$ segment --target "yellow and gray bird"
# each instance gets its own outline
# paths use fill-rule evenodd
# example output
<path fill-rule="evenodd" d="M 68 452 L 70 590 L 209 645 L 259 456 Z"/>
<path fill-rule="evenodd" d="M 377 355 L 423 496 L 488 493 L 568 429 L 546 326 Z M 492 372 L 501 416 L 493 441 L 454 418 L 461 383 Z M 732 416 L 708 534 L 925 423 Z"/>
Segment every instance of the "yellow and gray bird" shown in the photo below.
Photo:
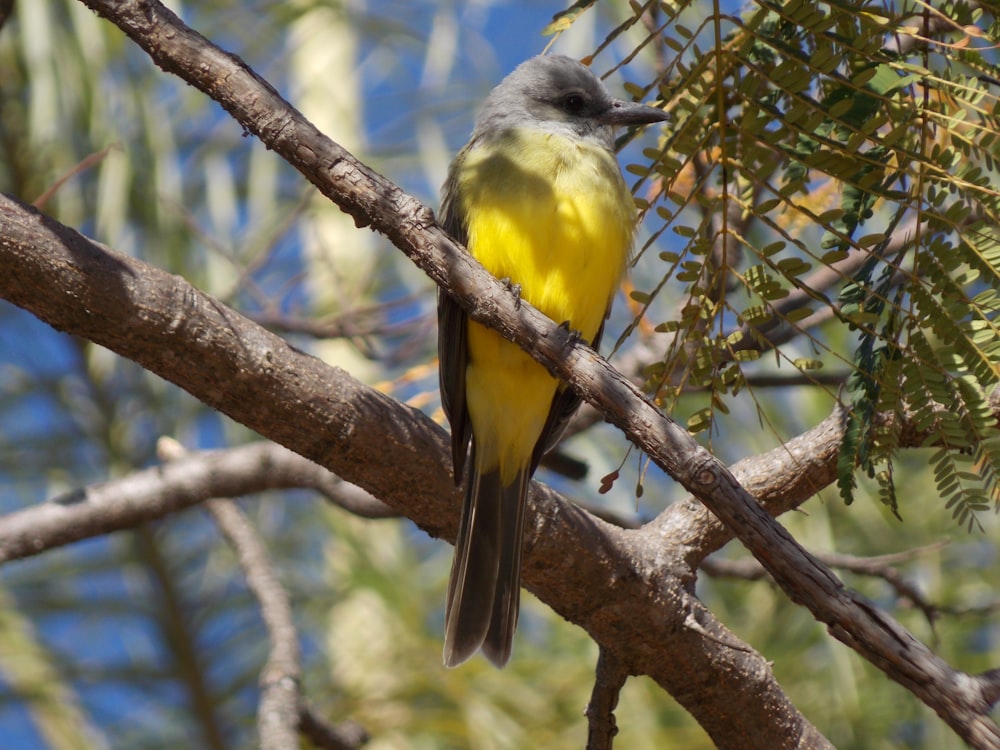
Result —
<path fill-rule="evenodd" d="M 633 198 L 622 177 L 613 146 L 614 126 L 641 125 L 668 119 L 662 110 L 613 98 L 589 68 L 566 56 L 540 56 L 522 63 L 491 92 L 478 115 L 470 141 L 453 161 L 443 190 L 442 213 L 444 227 L 497 278 L 508 280 L 520 297 L 597 348 L 606 316 L 631 254 L 636 216 Z M 525 503 L 528 483 L 543 453 L 553 447 L 579 403 L 578 397 L 521 349 L 493 331 L 471 321 L 451 298 L 441 293 L 438 304 L 441 399 L 451 427 L 455 484 L 461 483 L 468 460 L 465 497 L 447 596 L 444 661 L 449 668 L 461 664 L 480 648 L 489 660 L 501 668 L 509 660 L 518 614 Z"/>

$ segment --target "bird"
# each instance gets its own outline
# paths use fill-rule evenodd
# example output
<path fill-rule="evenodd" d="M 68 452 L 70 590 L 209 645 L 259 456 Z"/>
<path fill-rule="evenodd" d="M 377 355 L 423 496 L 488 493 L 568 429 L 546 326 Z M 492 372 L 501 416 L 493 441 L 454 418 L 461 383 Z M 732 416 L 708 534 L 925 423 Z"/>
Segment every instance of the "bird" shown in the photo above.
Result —
<path fill-rule="evenodd" d="M 451 163 L 442 191 L 441 224 L 487 269 L 523 299 L 597 348 L 613 300 L 631 256 L 636 218 L 634 199 L 624 181 L 614 149 L 615 128 L 663 122 L 669 117 L 663 110 L 614 98 L 591 69 L 569 56 L 536 56 L 520 64 L 490 92 L 477 115 L 470 139 Z M 443 659 L 447 667 L 459 666 L 479 650 L 498 668 L 509 662 L 518 615 L 527 486 L 543 454 L 555 445 L 581 399 L 515 344 L 469 318 L 453 298 L 438 292 L 438 337 L 441 402 L 451 427 L 453 472 L 456 486 L 466 485 L 446 602 Z"/>

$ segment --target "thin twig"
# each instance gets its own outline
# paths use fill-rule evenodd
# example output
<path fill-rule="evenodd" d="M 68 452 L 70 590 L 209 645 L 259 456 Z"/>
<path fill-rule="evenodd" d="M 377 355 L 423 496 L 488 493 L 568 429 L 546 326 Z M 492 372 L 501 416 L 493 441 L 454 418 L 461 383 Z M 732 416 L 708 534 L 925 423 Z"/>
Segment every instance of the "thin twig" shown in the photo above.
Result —
<path fill-rule="evenodd" d="M 301 670 L 298 641 L 288 595 L 281 584 L 262 541 L 243 513 L 232 500 L 212 499 L 205 504 L 220 531 L 234 549 L 248 586 L 258 602 L 268 635 L 270 649 L 268 658 L 260 677 L 261 695 L 258 711 L 258 730 L 261 750 L 287 750 L 298 746 L 298 735 Z"/>
<path fill-rule="evenodd" d="M 891 565 L 942 549 L 948 542 L 939 542 L 903 552 L 871 557 L 861 557 L 838 553 L 815 553 L 816 557 L 830 567 L 849 571 L 856 574 L 881 579 L 888 583 L 900 597 L 908 601 L 923 613 L 932 628 L 942 612 L 954 613 L 930 602 L 919 589 Z M 718 558 L 706 558 L 700 568 L 711 577 L 727 577 L 748 580 L 759 580 L 770 577 L 756 559 L 748 558 L 733 560 Z"/>

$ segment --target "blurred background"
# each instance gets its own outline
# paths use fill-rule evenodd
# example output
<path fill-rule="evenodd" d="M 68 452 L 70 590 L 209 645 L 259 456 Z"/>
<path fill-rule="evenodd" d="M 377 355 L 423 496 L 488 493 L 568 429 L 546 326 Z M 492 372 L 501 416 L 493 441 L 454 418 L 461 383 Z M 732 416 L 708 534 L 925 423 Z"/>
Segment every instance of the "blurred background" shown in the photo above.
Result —
<path fill-rule="evenodd" d="M 248 136 L 213 102 L 157 68 L 116 29 L 73 0 L 18 3 L 0 33 L 0 188 L 107 245 L 170 271 L 354 375 L 441 419 L 436 390 L 434 285 L 381 237 L 357 229 L 293 170 Z M 60 549 L 0 568 L 0 746 L 14 748 L 232 748 L 253 746 L 257 681 L 267 645 L 261 620 L 232 556 L 206 513 L 196 510 L 140 528 Z M 288 588 L 303 641 L 307 696 L 332 721 L 352 719 L 370 729 L 370 748 L 569 748 L 582 746 L 596 647 L 581 630 L 561 621 L 525 592 L 515 656 L 502 673 L 478 658 L 457 671 L 441 668 L 442 609 L 452 548 L 399 520 L 361 521 L 306 491 L 264 494 L 240 501 L 264 536 Z M 247 62 L 335 141 L 435 208 L 448 163 L 468 137 L 478 102 L 516 64 L 546 48 L 581 58 L 603 47 L 592 63 L 616 96 L 650 85 L 658 51 L 649 45 L 621 70 L 616 68 L 650 33 L 623 3 L 599 3 L 554 37 L 549 26 L 565 4 L 552 2 L 208 1 L 171 5 L 189 25 Z M 260 439 L 169 384 L 99 347 L 58 333 L 20 309 L 0 301 L 0 512 L 4 513 L 156 463 L 156 440 L 167 435 L 191 451 L 232 446 Z M 846 582 L 879 603 L 958 668 L 975 671 L 997 666 L 997 518 L 985 511 L 969 534 L 937 494 L 926 452 L 901 455 L 895 473 L 903 523 L 878 501 L 876 485 L 861 480 L 854 504 L 846 507 L 833 487 L 782 520 L 809 550 L 868 556 L 926 548 L 899 564 L 902 574 L 942 610 L 934 626 L 883 580 L 845 574 Z M 962 744 L 917 699 L 831 638 L 769 583 L 701 576 L 699 594 L 720 619 L 767 658 L 795 704 L 838 748 L 959 748 Z M 760 453 L 814 425 L 830 413 L 845 369 L 833 365 L 828 382 L 790 378 L 727 401 L 702 438 L 726 462 Z M 590 469 L 584 481 L 570 481 L 543 470 L 538 476 L 575 498 L 632 520 L 650 519 L 683 493 L 603 424 L 573 437 L 563 449 Z M 709 748 L 708 736 L 668 696 L 644 677 L 627 682 L 617 714 L 622 748 Z M 678 236 L 664 233 L 639 258 L 629 284 L 651 290 L 664 275 L 659 253 L 680 247 Z M 708 15 L 750 12 L 738 3 L 693 3 L 663 33 L 698 25 Z M 605 337 L 605 353 L 641 310 L 643 297 L 623 291 Z M 708 394 L 693 392 L 671 403 L 675 418 L 689 422 L 711 405 Z M 622 163 L 640 163 L 657 140 L 652 132 L 625 148 Z M 824 346 L 850 352 L 853 334 L 832 327 L 823 334 Z M 677 300 L 653 302 L 645 319 L 659 324 Z M 600 479 L 622 466 L 611 493 L 599 494 Z M 638 169 L 629 174 L 641 196 L 654 190 Z M 732 544 L 721 556 L 735 561 L 747 555 Z"/>

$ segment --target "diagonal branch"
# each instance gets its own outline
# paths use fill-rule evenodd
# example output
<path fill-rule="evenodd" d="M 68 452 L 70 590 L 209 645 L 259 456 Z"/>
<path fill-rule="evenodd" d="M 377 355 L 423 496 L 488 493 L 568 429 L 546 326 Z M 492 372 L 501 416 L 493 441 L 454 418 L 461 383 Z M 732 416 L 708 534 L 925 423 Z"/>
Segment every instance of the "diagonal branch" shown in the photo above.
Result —
<path fill-rule="evenodd" d="M 102 248 L 9 199 L 0 199 L 0 291 L 59 328 L 84 334 L 178 383 L 225 413 L 317 460 L 400 508 L 435 535 L 454 534 L 457 506 L 446 501 L 455 490 L 445 471 L 447 450 L 441 430 L 421 415 L 351 380 L 347 375 L 305 355 L 168 274 Z M 633 533 L 612 528 L 550 494 L 535 490 L 525 578 L 530 588 L 568 618 L 579 623 L 634 671 L 650 674 L 681 700 L 722 746 L 740 746 L 740 737 L 759 736 L 763 747 L 776 745 L 766 727 L 748 727 L 759 716 L 776 731 L 771 719 L 777 714 L 814 733 L 794 712 L 760 658 L 725 631 L 689 592 L 693 571 L 681 564 L 688 548 L 683 537 L 666 536 L 656 523 Z M 712 718 L 721 714 L 688 683 L 690 674 L 708 674 L 724 696 L 740 694 L 765 705 L 713 726 Z M 820 460 L 823 454 L 796 444 L 776 452 L 790 461 L 780 473 L 798 481 L 804 473 L 818 481 L 820 474 L 802 471 L 799 459 Z M 205 488 L 189 472 L 176 478 L 188 493 L 239 494 L 239 488 L 221 482 Z M 806 497 L 814 486 L 791 483 L 782 494 Z M 284 476 L 279 466 L 273 473 L 275 484 L 304 481 L 301 474 Z M 952 684 L 929 678 L 926 688 L 947 696 Z M 817 428 L 835 445 L 836 417 Z M 160 493 L 146 489 L 155 512 L 162 513 Z M 764 472 L 774 475 L 775 464 L 764 461 Z M 194 357 L 203 363 L 196 369 L 184 365 Z M 959 687 L 980 689 L 973 679 Z M 128 493 L 132 510 L 139 493 Z M 751 673 L 756 675 L 752 689 L 745 682 Z M 66 512 L 42 506 L 42 513 Z M 28 543 L 32 529 L 23 524 Z"/>
<path fill-rule="evenodd" d="M 370 225 L 385 235 L 466 309 L 472 319 L 499 330 L 572 386 L 726 524 L 793 600 L 803 604 L 836 635 L 936 710 L 965 740 L 978 747 L 1000 747 L 1000 730 L 986 717 L 985 682 L 954 670 L 899 625 L 851 591 L 804 549 L 754 501 L 730 472 L 600 358 L 526 304 L 520 304 L 434 224 L 431 212 L 327 139 L 236 58 L 211 45 L 157 2 L 122 2 L 85 0 L 86 4 L 114 21 L 164 69 L 173 71 L 220 102 L 243 126 L 280 154 L 355 219 L 359 226 Z M 254 365 L 264 388 L 278 389 L 299 378 L 319 376 L 317 367 L 286 368 L 292 359 L 279 340 L 269 339 L 238 323 L 253 341 L 252 349 L 239 358 L 241 365 Z M 341 463 L 335 452 L 351 450 L 349 435 L 326 433 L 323 418 L 315 417 L 295 427 L 316 441 L 304 453 L 328 464 Z M 238 370 L 218 374 L 216 388 L 199 391 L 199 397 L 219 409 L 233 408 L 230 388 L 245 394 L 251 389 L 247 373 Z M 237 325 L 235 314 L 220 307 L 214 315 L 219 326 L 203 331 L 202 347 L 230 337 L 229 328 Z M 177 311 L 205 313 L 209 300 L 176 282 L 164 286 L 186 295 L 175 300 Z M 102 272 L 114 289 L 121 286 L 125 263 L 119 258 Z M 99 338 L 115 338 L 122 333 L 102 331 L 84 305 L 81 322 Z M 149 361 L 176 377 L 176 365 L 143 350 L 141 364 Z M 589 625 L 617 617 L 608 605 L 583 620 Z M 303 442 L 286 427 L 271 424 L 268 435 L 279 433 L 297 447 Z M 603 528 L 608 553 L 622 540 Z M 629 667 L 642 668 L 634 653 L 622 659 Z M 183 325 L 187 317 L 178 314 L 171 323 Z M 617 641 L 607 645 L 620 651 L 626 647 Z M 417 516 L 420 508 L 407 507 L 407 512 Z M 424 443 L 428 455 L 438 446 Z M 427 465 L 415 454 L 414 466 Z M 285 367 L 266 367 L 277 359 Z M 403 433 L 412 422 L 394 428 Z M 66 246 L 79 251 L 78 240 Z"/>
<path fill-rule="evenodd" d="M 0 293 L 61 330 L 88 337 L 181 386 L 216 409 L 317 462 L 389 504 L 435 536 L 454 539 L 460 502 L 448 469 L 450 450 L 444 431 L 423 414 L 355 381 L 347 374 L 301 352 L 172 275 L 102 247 L 11 199 L 0 197 Z M 648 531 L 625 531 L 604 523 L 536 483 L 530 499 L 524 580 L 529 588 L 562 615 L 580 625 L 632 672 L 648 674 L 679 699 L 722 747 L 745 748 L 749 736 L 759 748 L 781 747 L 789 738 L 810 737 L 815 748 L 829 745 L 796 710 L 772 675 L 766 661 L 726 630 L 691 593 L 694 571 L 685 567 L 677 546 Z M 0 552 L 8 557 L 39 552 L 42 543 L 57 544 L 136 523 L 145 516 L 157 518 L 213 496 L 236 496 L 264 485 L 321 484 L 299 465 L 254 446 L 202 457 L 191 456 L 77 493 L 74 497 L 25 509 L 0 520 Z M 733 695 L 739 695 L 742 709 L 735 717 L 730 709 Z"/>

